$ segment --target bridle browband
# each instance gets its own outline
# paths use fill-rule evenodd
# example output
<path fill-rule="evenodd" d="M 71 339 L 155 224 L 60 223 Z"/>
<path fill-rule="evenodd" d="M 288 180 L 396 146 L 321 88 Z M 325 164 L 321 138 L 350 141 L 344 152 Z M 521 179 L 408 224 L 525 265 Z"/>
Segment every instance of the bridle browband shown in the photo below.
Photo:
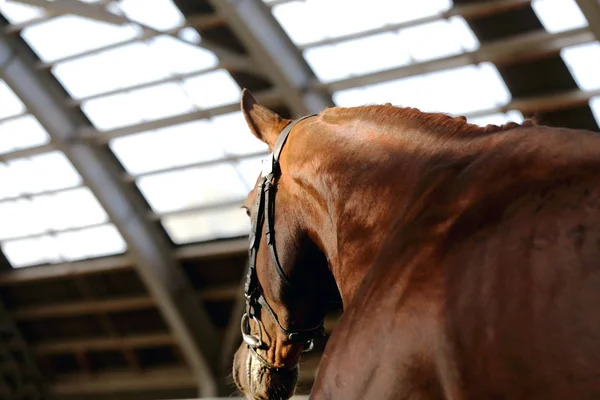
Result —
<path fill-rule="evenodd" d="M 286 286 L 292 286 L 292 282 L 285 273 L 278 258 L 275 245 L 274 212 L 274 202 L 276 187 L 273 180 L 279 177 L 281 173 L 279 162 L 280 155 L 288 137 L 294 126 L 303 120 L 315 115 L 315 114 L 302 117 L 293 121 L 284 128 L 277 139 L 269 156 L 264 160 L 261 179 L 257 185 L 257 196 L 249 239 L 250 243 L 249 250 L 249 262 L 244 290 L 245 291 L 246 305 L 245 312 L 241 319 L 241 330 L 243 339 L 251 352 L 262 364 L 271 369 L 281 369 L 274 366 L 257 353 L 255 349 L 263 347 L 261 326 L 255 315 L 260 305 L 265 308 L 275 321 L 277 326 L 287 337 L 290 341 L 306 343 L 303 351 L 310 351 L 314 346 L 314 338 L 324 334 L 323 320 L 317 326 L 306 329 L 294 330 L 282 326 L 276 314 L 265 298 L 261 289 L 256 270 L 257 256 L 261 239 L 262 225 L 266 222 L 265 233 L 272 260 L 276 267 L 277 272 Z M 258 335 L 252 335 L 250 328 L 250 319 L 257 325 Z"/>

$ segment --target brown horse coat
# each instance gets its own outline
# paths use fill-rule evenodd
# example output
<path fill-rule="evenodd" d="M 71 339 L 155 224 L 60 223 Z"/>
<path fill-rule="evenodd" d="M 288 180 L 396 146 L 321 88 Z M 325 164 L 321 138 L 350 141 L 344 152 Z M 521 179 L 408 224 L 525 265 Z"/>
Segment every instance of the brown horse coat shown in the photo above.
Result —
<path fill-rule="evenodd" d="M 366 107 L 353 109 L 326 111 L 322 117 L 341 148 L 330 152 L 329 171 L 320 171 L 343 182 L 338 171 L 348 166 L 354 178 L 344 189 L 332 181 L 331 187 L 349 195 L 338 219 L 347 221 L 342 235 L 355 237 L 348 242 L 374 252 L 343 260 L 345 298 L 345 313 L 323 356 L 311 399 L 600 399 L 600 136 L 593 133 L 537 126 L 477 128 L 460 120 L 389 107 Z M 359 154 L 338 135 L 347 135 L 350 129 Z M 363 268 L 355 265 L 363 260 L 374 259 Z"/>
<path fill-rule="evenodd" d="M 276 230 L 285 236 L 278 246 L 287 269 L 295 267 L 286 258 L 286 242 L 295 243 L 285 224 L 291 221 L 323 251 L 344 303 L 344 313 L 325 350 L 310 398 L 314 400 L 463 399 L 600 399 L 600 134 L 526 124 L 482 127 L 468 124 L 463 119 L 387 105 L 329 109 L 295 126 L 281 155 L 282 174 L 276 199 L 285 210 L 275 217 Z M 287 122 L 254 105 L 246 95 L 242 108 L 255 135 L 271 145 Z M 265 353 L 269 359 L 294 364 L 298 353 L 277 352 L 277 347 L 288 348 L 278 342 Z M 247 353 L 242 345 L 234 362 L 240 383 Z M 267 286 L 274 272 L 261 263 L 262 283 Z M 285 312 L 285 307 L 277 303 L 277 312 Z"/>

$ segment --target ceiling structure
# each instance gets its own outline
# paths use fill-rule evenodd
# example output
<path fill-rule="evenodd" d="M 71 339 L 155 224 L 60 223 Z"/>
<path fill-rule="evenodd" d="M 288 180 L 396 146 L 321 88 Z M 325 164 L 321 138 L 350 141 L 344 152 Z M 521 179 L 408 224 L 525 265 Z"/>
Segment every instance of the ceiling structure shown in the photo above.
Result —
<path fill-rule="evenodd" d="M 597 0 L 432 0 L 425 2 L 389 0 L 146 0 L 4 0 L 0 2 L 0 227 L 0 298 L 0 398 L 105 399 L 153 399 L 228 396 L 233 392 L 228 375 L 233 351 L 240 342 L 241 284 L 246 264 L 249 221 L 240 206 L 254 183 L 267 147 L 250 135 L 238 107 L 242 87 L 249 88 L 258 100 L 286 117 L 298 117 L 333 105 L 346 106 L 384 102 L 464 116 L 476 124 L 515 122 L 534 116 L 540 123 L 600 131 L 600 7 Z M 302 363 L 300 393 L 308 393 L 326 337 Z M 335 327 L 339 306 L 327 320 L 328 333 Z"/>

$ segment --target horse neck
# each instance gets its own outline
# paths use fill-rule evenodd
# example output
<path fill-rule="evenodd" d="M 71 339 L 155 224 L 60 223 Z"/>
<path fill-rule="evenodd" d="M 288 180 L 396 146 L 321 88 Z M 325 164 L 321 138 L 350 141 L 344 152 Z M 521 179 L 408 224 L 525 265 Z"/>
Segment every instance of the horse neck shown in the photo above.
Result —
<path fill-rule="evenodd" d="M 369 270 L 398 217 L 405 208 L 413 190 L 418 183 L 419 170 L 416 166 L 414 154 L 407 153 L 405 146 L 397 135 L 375 135 L 370 135 L 368 142 L 357 139 L 357 134 L 352 141 L 345 136 L 335 138 L 334 142 L 325 143 L 323 161 L 317 178 L 327 215 L 320 218 L 321 224 L 315 231 L 320 232 L 320 241 L 327 257 L 345 308 L 351 302 L 360 284 Z M 331 155 L 333 148 L 340 150 L 339 155 Z"/>

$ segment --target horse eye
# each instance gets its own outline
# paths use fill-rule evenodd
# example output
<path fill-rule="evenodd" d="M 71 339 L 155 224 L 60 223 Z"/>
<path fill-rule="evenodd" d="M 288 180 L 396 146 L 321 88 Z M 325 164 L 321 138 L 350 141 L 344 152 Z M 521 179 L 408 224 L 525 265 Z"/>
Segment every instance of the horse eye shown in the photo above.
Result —
<path fill-rule="evenodd" d="M 252 216 L 251 215 L 250 212 L 250 209 L 245 207 L 244 208 L 245 210 L 248 217 Z"/>

